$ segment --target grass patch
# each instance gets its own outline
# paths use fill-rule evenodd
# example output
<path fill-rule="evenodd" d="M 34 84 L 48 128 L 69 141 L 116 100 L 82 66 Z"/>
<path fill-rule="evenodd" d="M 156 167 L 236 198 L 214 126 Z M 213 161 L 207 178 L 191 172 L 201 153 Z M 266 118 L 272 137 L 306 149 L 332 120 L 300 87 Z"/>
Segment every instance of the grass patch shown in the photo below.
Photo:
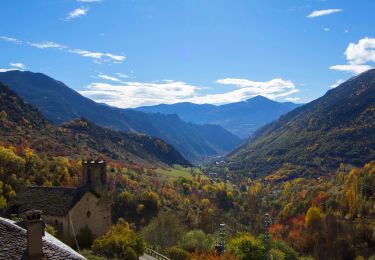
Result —
<path fill-rule="evenodd" d="M 202 172 L 199 169 L 195 168 L 191 168 L 189 167 L 185 168 L 181 166 L 177 165 L 174 166 L 166 169 L 160 168 L 159 167 L 156 171 L 159 176 L 160 174 L 160 177 L 172 180 L 175 180 L 181 178 L 181 177 L 186 179 L 191 180 L 193 179 L 193 173 L 198 174 Z"/>

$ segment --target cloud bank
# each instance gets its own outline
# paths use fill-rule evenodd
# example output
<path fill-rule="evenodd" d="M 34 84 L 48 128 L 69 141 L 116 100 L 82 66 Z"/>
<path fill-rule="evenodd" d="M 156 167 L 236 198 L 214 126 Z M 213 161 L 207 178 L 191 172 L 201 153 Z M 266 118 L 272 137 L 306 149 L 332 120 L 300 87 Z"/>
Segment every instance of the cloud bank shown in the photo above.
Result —
<path fill-rule="evenodd" d="M 221 85 L 230 85 L 232 89 L 223 93 L 203 94 L 201 92 L 204 88 L 192 85 L 182 81 L 166 80 L 155 82 L 119 82 L 113 83 L 114 79 L 119 79 L 106 75 L 99 75 L 100 78 L 113 82 L 102 83 L 98 82 L 91 83 L 84 91 L 80 91 L 81 94 L 98 102 L 105 103 L 114 106 L 124 108 L 132 108 L 146 105 L 165 104 L 170 104 L 182 102 L 190 102 L 200 104 L 214 104 L 218 105 L 228 103 L 243 101 L 255 96 L 260 95 L 273 99 L 283 99 L 289 101 L 297 101 L 299 98 L 289 96 L 299 91 L 291 81 L 280 79 L 275 79 L 264 82 L 260 82 L 243 79 L 230 78 L 220 79 L 215 82 Z"/>

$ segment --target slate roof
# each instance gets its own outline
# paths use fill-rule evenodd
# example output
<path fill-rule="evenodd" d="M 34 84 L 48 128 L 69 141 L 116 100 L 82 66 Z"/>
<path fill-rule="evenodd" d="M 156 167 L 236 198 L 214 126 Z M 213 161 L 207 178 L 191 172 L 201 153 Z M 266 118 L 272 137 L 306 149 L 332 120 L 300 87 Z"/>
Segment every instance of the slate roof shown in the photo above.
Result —
<path fill-rule="evenodd" d="M 25 229 L 17 225 L 11 220 L 0 217 L 0 259 L 22 259 L 20 260 L 28 259 L 26 251 L 27 245 L 26 233 L 27 233 Z M 85 258 L 63 243 L 46 232 L 43 238 L 43 252 L 46 259 L 56 260 L 65 259 L 80 260 Z"/>
<path fill-rule="evenodd" d="M 86 192 L 90 191 L 90 189 L 86 187 L 77 188 L 55 187 L 51 187 L 32 186 L 24 188 L 24 190 L 18 193 L 11 206 L 7 215 L 14 213 L 21 213 L 33 209 L 37 209 L 42 211 L 44 215 L 61 216 L 66 216 L 70 209 L 72 209 L 77 202 L 81 199 Z"/>

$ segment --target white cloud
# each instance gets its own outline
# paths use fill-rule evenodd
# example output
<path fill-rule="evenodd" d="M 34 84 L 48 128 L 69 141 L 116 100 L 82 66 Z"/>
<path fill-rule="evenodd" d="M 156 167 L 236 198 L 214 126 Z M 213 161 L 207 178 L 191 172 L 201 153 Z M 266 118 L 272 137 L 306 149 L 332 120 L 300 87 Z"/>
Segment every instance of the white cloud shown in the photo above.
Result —
<path fill-rule="evenodd" d="M 367 65 L 361 65 L 351 64 L 347 64 L 345 65 L 335 65 L 330 67 L 330 69 L 339 71 L 350 72 L 355 74 L 359 74 L 372 68 L 371 66 Z"/>
<path fill-rule="evenodd" d="M 90 8 L 83 7 L 79 7 L 81 8 L 77 8 L 73 10 L 67 14 L 66 20 L 70 20 L 76 18 L 86 15 L 89 9 Z"/>
<path fill-rule="evenodd" d="M 121 73 L 116 73 L 117 76 L 123 78 L 129 78 L 129 76 L 125 74 Z"/>
<path fill-rule="evenodd" d="M 329 87 L 331 88 L 335 88 L 346 81 L 343 80 L 341 79 L 337 80 L 336 81 L 336 82 Z"/>
<path fill-rule="evenodd" d="M 284 99 L 287 101 L 292 102 L 296 102 L 300 100 L 300 98 L 298 97 L 289 97 Z"/>
<path fill-rule="evenodd" d="M 117 82 L 121 82 L 119 81 L 121 80 L 115 77 L 110 76 L 102 74 L 99 74 L 98 77 L 103 79 Z"/>
<path fill-rule="evenodd" d="M 314 18 L 322 16 L 329 15 L 335 13 L 341 12 L 344 10 L 340 9 L 328 9 L 324 10 L 318 10 L 314 11 L 307 16 L 309 18 Z"/>
<path fill-rule="evenodd" d="M 80 91 L 81 94 L 100 102 L 106 103 L 113 106 L 122 107 L 135 107 L 145 105 L 164 103 L 176 103 L 183 99 L 190 97 L 200 88 L 187 84 L 184 82 L 174 81 L 172 82 L 149 83 L 139 82 L 125 82 L 117 84 L 95 83 L 90 84 L 85 91 Z"/>
<path fill-rule="evenodd" d="M 111 60 L 115 63 L 120 63 L 126 59 L 126 57 L 121 55 L 114 55 L 109 53 L 95 52 L 85 50 L 77 49 L 72 49 L 68 51 L 75 54 L 77 54 L 83 57 L 87 57 L 92 58 L 96 60 L 100 60 L 102 59 L 105 61 Z"/>
<path fill-rule="evenodd" d="M 364 64 L 370 62 L 375 62 L 375 38 L 367 38 L 367 37 L 362 39 L 357 43 L 350 43 L 345 52 L 345 54 L 349 62 L 353 64 Z"/>
<path fill-rule="evenodd" d="M 26 66 L 22 63 L 10 63 L 10 66 L 14 68 L 22 70 L 26 69 Z"/>
<path fill-rule="evenodd" d="M 106 56 L 110 58 L 119 62 L 120 61 L 122 61 L 126 59 L 126 57 L 121 55 L 114 55 L 109 53 L 105 53 L 104 56 Z"/>
<path fill-rule="evenodd" d="M 8 69 L 0 68 L 0 73 L 3 72 L 5 72 L 17 70 L 17 69 L 12 68 Z"/>
<path fill-rule="evenodd" d="M 323 30 L 328 32 L 329 30 L 330 32 L 330 28 L 324 28 Z"/>
<path fill-rule="evenodd" d="M 0 39 L 10 42 L 18 44 L 22 44 L 22 41 L 19 40 L 15 38 L 11 37 L 1 36 Z"/>
<path fill-rule="evenodd" d="M 32 42 L 23 42 L 15 38 L 8 37 L 4 36 L 1 36 L 0 39 L 8 42 L 26 45 L 38 48 L 39 49 L 55 49 L 79 55 L 83 57 L 86 57 L 94 59 L 94 62 L 100 64 L 103 62 L 122 63 L 126 58 L 126 56 L 120 55 L 104 52 L 97 52 L 86 50 L 76 48 L 72 48 L 50 41 L 44 41 L 36 43 Z"/>
<path fill-rule="evenodd" d="M 273 99 L 286 99 L 291 95 L 299 91 L 292 82 L 281 79 L 276 79 L 265 82 L 257 82 L 244 79 L 239 79 L 228 78 L 216 80 L 218 84 L 231 85 L 233 89 L 224 93 L 204 94 L 198 92 L 206 88 L 194 86 L 184 82 L 169 80 L 158 81 L 149 83 L 141 82 L 120 82 L 115 84 L 101 83 L 93 83 L 88 86 L 86 90 L 79 92 L 84 95 L 96 101 L 106 103 L 110 105 L 124 108 L 160 104 L 162 103 L 169 104 L 181 102 L 190 102 L 202 104 L 206 103 L 213 104 L 222 104 L 243 101 L 255 96 L 260 95 Z M 292 99 L 297 101 L 297 98 Z"/>
<path fill-rule="evenodd" d="M 67 48 L 67 47 L 56 43 L 51 41 L 42 41 L 44 42 L 36 43 L 27 42 L 28 45 L 41 49 L 53 48 L 60 49 L 60 50 L 63 49 Z"/>
<path fill-rule="evenodd" d="M 351 72 L 355 74 L 359 74 L 363 72 L 372 68 L 371 63 L 375 63 L 375 38 L 366 38 L 361 39 L 358 43 L 350 43 L 346 49 L 345 54 L 348 64 L 342 65 L 335 65 L 330 67 L 330 69 L 341 71 Z"/>
<path fill-rule="evenodd" d="M 252 93 L 252 95 L 262 95 L 269 98 L 273 99 L 279 97 L 286 96 L 290 94 L 298 92 L 298 90 L 292 81 L 280 79 L 273 79 L 270 81 L 265 82 L 261 82 L 251 81 L 246 79 L 226 78 L 217 80 L 217 84 L 218 83 L 226 85 L 230 85 L 244 89 L 245 93 Z"/>

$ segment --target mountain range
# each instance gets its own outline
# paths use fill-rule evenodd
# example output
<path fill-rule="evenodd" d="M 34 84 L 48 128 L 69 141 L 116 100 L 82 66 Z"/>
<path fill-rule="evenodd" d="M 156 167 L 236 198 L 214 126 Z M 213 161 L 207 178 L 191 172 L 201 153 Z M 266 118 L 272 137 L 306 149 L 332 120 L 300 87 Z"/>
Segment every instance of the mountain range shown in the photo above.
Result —
<path fill-rule="evenodd" d="M 257 96 L 242 102 L 237 102 L 218 106 L 207 104 L 182 103 L 170 104 L 164 104 L 152 106 L 144 106 L 135 109 L 139 111 L 151 113 L 172 114 L 177 114 L 183 121 L 199 124 L 210 124 L 219 125 L 236 135 L 244 139 L 249 137 L 259 128 L 277 119 L 282 115 L 300 106 L 301 105 L 288 102 L 282 103 L 274 101 L 262 96 Z"/>
<path fill-rule="evenodd" d="M 2 82 L 14 91 L 24 100 L 34 106 L 48 119 L 56 124 L 60 124 L 72 120 L 80 118 L 85 118 L 100 126 L 122 131 L 127 132 L 143 133 L 150 136 L 154 136 L 160 138 L 173 146 L 186 158 L 191 161 L 195 162 L 227 153 L 231 151 L 241 143 L 241 139 L 220 126 L 216 125 L 199 125 L 183 121 L 176 115 L 167 115 L 146 113 L 129 109 L 120 109 L 97 103 L 89 99 L 84 97 L 61 82 L 54 79 L 43 74 L 24 71 L 9 71 L 0 73 L 0 82 Z"/>
<path fill-rule="evenodd" d="M 176 164 L 189 165 L 189 162 L 171 146 L 158 138 L 146 136 L 142 134 L 124 133 L 100 127 L 85 119 L 78 119 L 65 123 L 60 126 L 56 126 L 49 121 L 34 107 L 26 103 L 16 94 L 0 82 L 0 128 L 1 144 L 6 145 L 30 147 L 41 153 L 45 153 L 54 156 L 68 156 L 71 158 L 95 158 L 100 157 L 115 160 L 130 164 L 140 164 L 144 166 L 163 166 Z"/>
<path fill-rule="evenodd" d="M 348 167 L 359 166 L 375 159 L 375 70 L 373 69 L 354 77 L 337 87 L 328 91 L 325 95 L 282 116 L 277 120 L 256 131 L 253 138 L 226 157 L 228 170 L 240 176 L 249 175 L 256 177 L 268 175 L 269 179 L 279 180 L 299 176 L 321 175 L 337 169 L 341 163 Z"/>

